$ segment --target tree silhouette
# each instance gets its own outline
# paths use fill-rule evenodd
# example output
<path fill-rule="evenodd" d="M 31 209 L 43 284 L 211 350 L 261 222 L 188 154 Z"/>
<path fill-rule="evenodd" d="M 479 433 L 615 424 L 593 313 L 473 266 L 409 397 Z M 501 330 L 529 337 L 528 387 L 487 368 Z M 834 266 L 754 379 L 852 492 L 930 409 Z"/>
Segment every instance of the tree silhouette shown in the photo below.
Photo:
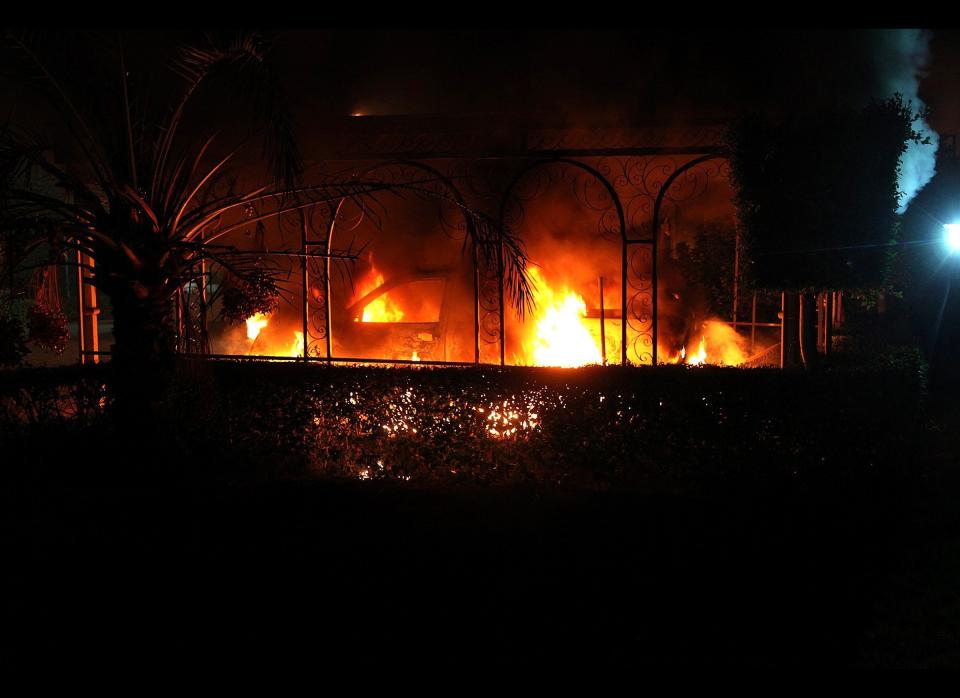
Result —
<path fill-rule="evenodd" d="M 428 180 L 392 183 L 351 179 L 304 181 L 302 162 L 294 138 L 292 118 L 270 60 L 272 40 L 257 31 L 222 36 L 208 36 L 201 45 L 182 48 L 160 73 L 151 50 L 132 50 L 143 37 L 70 35 L 40 38 L 6 34 L 7 76 L 41 93 L 53 107 L 75 167 L 61 166 L 51 157 L 47 139 L 12 119 L 0 132 L 0 173 L 3 183 L 0 227 L 8 241 L 28 234 L 27 248 L 49 246 L 49 262 L 76 263 L 64 255 L 80 253 L 91 261 L 89 282 L 110 298 L 114 314 L 115 362 L 138 365 L 168 358 L 174 353 L 174 300 L 187 283 L 196 282 L 214 266 L 237 286 L 279 291 L 279 279 L 263 269 L 255 255 L 221 243 L 224 237 L 240 228 L 349 198 L 374 219 L 381 209 L 376 197 L 410 192 L 442 198 Z M 531 303 L 523 244 L 487 216 L 464 208 L 471 241 L 492 264 L 502 248 L 511 299 L 519 313 Z M 351 250 L 340 250 L 335 257 L 350 260 Z M 58 62 L 67 79 L 62 80 L 52 65 Z"/>
<path fill-rule="evenodd" d="M 900 234 L 899 199 L 900 159 L 910 142 L 929 143 L 913 126 L 924 115 L 915 113 L 898 93 L 889 99 L 872 101 L 863 109 L 841 108 L 775 116 L 753 112 L 732 123 L 726 135 L 745 260 L 745 274 L 761 288 L 800 292 L 805 309 L 801 340 L 812 335 L 812 299 L 815 292 L 839 290 L 862 292 L 876 291 L 889 282 Z M 816 353 L 803 352 L 805 362 Z"/>

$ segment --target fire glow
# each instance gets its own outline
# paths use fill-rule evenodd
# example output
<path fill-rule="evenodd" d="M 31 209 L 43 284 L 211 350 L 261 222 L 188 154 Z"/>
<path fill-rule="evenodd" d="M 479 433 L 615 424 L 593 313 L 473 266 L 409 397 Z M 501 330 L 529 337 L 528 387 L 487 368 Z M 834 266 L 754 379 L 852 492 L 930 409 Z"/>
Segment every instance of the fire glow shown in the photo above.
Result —
<path fill-rule="evenodd" d="M 541 413 L 547 406 L 544 393 L 535 389 L 521 396 L 511 395 L 477 404 L 472 404 L 453 397 L 447 402 L 448 414 L 438 420 L 429 418 L 429 410 L 424 409 L 428 398 L 411 387 L 390 400 L 378 405 L 380 428 L 389 439 L 405 434 L 415 435 L 421 432 L 427 434 L 456 425 L 461 429 L 480 429 L 489 439 L 504 440 L 526 437 L 541 428 Z M 358 397 L 351 393 L 349 401 L 351 405 L 358 405 Z"/>
<path fill-rule="evenodd" d="M 523 343 L 524 355 L 520 362 L 529 365 L 563 367 L 569 368 L 602 363 L 601 351 L 587 324 L 586 305 L 581 295 L 565 287 L 559 293 L 549 285 L 537 269 L 531 268 L 529 273 L 534 291 L 535 313 L 532 330 Z"/>
<path fill-rule="evenodd" d="M 262 313 L 256 313 L 256 314 L 246 319 L 246 338 L 252 342 L 257 340 L 263 328 L 268 325 L 269 318 L 270 317 Z"/>
<path fill-rule="evenodd" d="M 269 326 L 271 316 L 261 313 L 257 313 L 246 319 L 246 336 L 250 343 L 247 351 L 247 355 L 255 355 L 297 357 L 303 357 L 303 331 L 293 331 L 293 338 L 288 345 L 273 345 L 258 346 L 258 341 L 261 337 L 262 331 Z M 265 343 L 260 341 L 260 345 Z"/>
<path fill-rule="evenodd" d="M 713 320 L 703 323 L 703 331 L 695 351 L 688 352 L 686 346 L 682 346 L 678 353 L 666 363 L 673 364 L 683 364 L 691 366 L 698 366 L 709 364 L 731 366 L 737 366 L 747 361 L 747 356 L 742 347 L 743 342 L 739 335 L 728 325 L 720 321 Z"/>
<path fill-rule="evenodd" d="M 566 284 L 551 284 L 539 268 L 529 268 L 534 308 L 527 320 L 516 327 L 520 341 L 512 362 L 517 365 L 568 368 L 604 364 L 604 357 L 600 343 L 601 329 L 598 314 L 589 315 L 584 296 Z M 748 360 L 743 338 L 725 321 L 713 319 L 702 323 L 690 338 L 690 342 L 677 347 L 661 346 L 661 362 L 666 364 L 739 366 Z M 246 339 L 245 354 L 296 358 L 303 356 L 303 332 L 280 324 L 277 315 L 258 313 L 246 319 Z M 370 301 L 353 318 L 354 322 L 390 324 L 404 324 L 417 319 L 422 313 L 423 297 L 384 292 Z M 386 284 L 384 275 L 373 265 L 370 257 L 370 270 L 353 296 L 355 304 Z M 421 353 L 422 347 L 396 343 L 393 356 L 416 364 L 438 358 L 448 360 L 446 356 L 430 356 Z M 611 352 L 611 341 L 618 345 L 618 323 L 610 322 L 607 328 L 607 355 Z M 392 335 L 397 343 L 400 335 Z M 617 345 L 613 355 L 620 353 Z"/>
<path fill-rule="evenodd" d="M 353 320 L 368 323 L 386 323 L 401 322 L 404 317 L 404 311 L 390 298 L 388 293 L 384 293 L 366 305 L 363 309 L 362 316 Z M 356 299 L 361 299 L 385 284 L 385 278 L 373 264 L 372 254 L 369 258 L 371 268 L 365 280 L 360 286 L 356 295 Z"/>

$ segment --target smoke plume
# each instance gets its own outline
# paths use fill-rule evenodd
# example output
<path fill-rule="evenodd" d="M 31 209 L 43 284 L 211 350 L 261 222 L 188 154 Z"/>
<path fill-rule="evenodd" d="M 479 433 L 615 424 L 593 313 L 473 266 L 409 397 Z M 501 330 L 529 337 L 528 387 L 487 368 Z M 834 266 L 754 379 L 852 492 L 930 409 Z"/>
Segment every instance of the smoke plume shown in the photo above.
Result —
<path fill-rule="evenodd" d="M 925 106 L 918 93 L 920 79 L 923 75 L 929 55 L 930 33 L 916 28 L 878 31 L 873 58 L 878 77 L 885 95 L 900 93 L 904 99 L 912 101 L 914 109 L 922 110 Z M 936 155 L 938 144 L 938 135 L 924 119 L 915 123 L 915 129 L 930 140 L 930 144 L 924 145 L 911 143 L 901 158 L 901 170 L 899 180 L 901 195 L 899 213 L 904 213 L 913 197 L 934 177 L 936 169 Z"/>

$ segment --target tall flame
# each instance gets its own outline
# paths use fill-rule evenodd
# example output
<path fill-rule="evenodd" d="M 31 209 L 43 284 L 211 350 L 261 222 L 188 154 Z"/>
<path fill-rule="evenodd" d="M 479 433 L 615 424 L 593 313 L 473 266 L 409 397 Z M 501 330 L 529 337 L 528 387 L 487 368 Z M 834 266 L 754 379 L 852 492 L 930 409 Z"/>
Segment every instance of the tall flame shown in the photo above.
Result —
<path fill-rule="evenodd" d="M 697 351 L 685 357 L 685 362 L 689 365 L 695 366 L 704 364 L 707 360 L 707 354 L 706 350 L 705 337 L 702 336 Z"/>
<path fill-rule="evenodd" d="M 549 286 L 535 267 L 528 270 L 533 283 L 536 312 L 534 329 L 529 339 L 524 345 L 527 360 L 534 365 L 543 366 L 574 367 L 590 364 L 600 364 L 602 360 L 599 346 L 586 324 L 586 304 L 581 296 L 566 287 L 559 294 Z"/>
<path fill-rule="evenodd" d="M 256 340 L 259 336 L 263 328 L 267 326 L 269 318 L 269 315 L 261 313 L 256 313 L 256 314 L 246 319 L 246 335 L 248 340 L 252 341 Z"/>
<path fill-rule="evenodd" d="M 287 347 L 286 355 L 292 357 L 303 357 L 303 331 L 294 331 L 294 338 L 288 348 Z"/>
<path fill-rule="evenodd" d="M 404 311 L 389 297 L 389 293 L 384 293 L 366 305 L 363 310 L 361 318 L 362 322 L 383 323 L 403 321 Z M 370 270 L 365 279 L 359 286 L 356 296 L 357 299 L 361 299 L 384 284 L 385 278 L 373 264 L 373 258 L 370 254 Z"/>
<path fill-rule="evenodd" d="M 288 346 L 281 345 L 267 337 L 266 347 L 262 341 L 257 347 L 256 353 L 269 356 L 303 357 L 303 331 L 294 331 L 294 337 Z M 246 319 L 246 336 L 251 343 L 246 354 L 254 353 L 254 347 L 263 330 L 268 326 L 272 315 L 257 313 Z"/>

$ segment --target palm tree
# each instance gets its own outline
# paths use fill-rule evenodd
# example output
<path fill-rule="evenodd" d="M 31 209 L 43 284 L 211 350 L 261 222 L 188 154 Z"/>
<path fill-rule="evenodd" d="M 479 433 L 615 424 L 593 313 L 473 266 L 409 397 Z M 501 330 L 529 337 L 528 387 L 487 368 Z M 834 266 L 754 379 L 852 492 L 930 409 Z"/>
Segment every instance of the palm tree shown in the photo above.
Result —
<path fill-rule="evenodd" d="M 0 132 L 0 176 L 5 182 L 0 222 L 3 231 L 33 231 L 29 245 L 49 245 L 57 263 L 76 263 L 77 252 L 91 262 L 89 282 L 110 299 L 114 314 L 115 356 L 117 364 L 140 365 L 170 356 L 174 350 L 174 300 L 186 285 L 201 279 L 211 265 L 240 283 L 274 289 L 279 281 L 261 268 L 252 255 L 219 243 L 229 232 L 267 219 L 349 198 L 373 216 L 377 194 L 410 191 L 441 197 L 427 180 L 402 184 L 352 180 L 305 182 L 289 110 L 269 59 L 272 40 L 257 32 L 207 38 L 203 45 L 179 49 L 165 83 L 138 84 L 131 75 L 130 37 L 96 37 L 84 55 L 103 68 L 104 77 L 91 71 L 63 82 L 42 56 L 36 41 L 12 33 L 6 36 L 8 56 L 15 60 L 13 77 L 40 90 L 54 107 L 79 167 L 70 169 L 53 162 L 41 139 L 11 120 Z M 519 241 L 483 214 L 465 209 L 472 243 L 492 261 L 503 248 L 508 292 L 519 314 L 531 305 L 525 254 Z M 263 182 L 241 189 L 241 172 L 259 141 Z M 77 35 L 52 41 L 54 53 L 73 49 L 66 64 L 75 66 Z M 27 172 L 42 173 L 59 191 L 34 186 Z M 230 99 L 230 107 L 219 110 L 240 116 L 212 118 L 213 106 Z M 350 250 L 335 254 L 342 259 L 351 258 Z"/>

